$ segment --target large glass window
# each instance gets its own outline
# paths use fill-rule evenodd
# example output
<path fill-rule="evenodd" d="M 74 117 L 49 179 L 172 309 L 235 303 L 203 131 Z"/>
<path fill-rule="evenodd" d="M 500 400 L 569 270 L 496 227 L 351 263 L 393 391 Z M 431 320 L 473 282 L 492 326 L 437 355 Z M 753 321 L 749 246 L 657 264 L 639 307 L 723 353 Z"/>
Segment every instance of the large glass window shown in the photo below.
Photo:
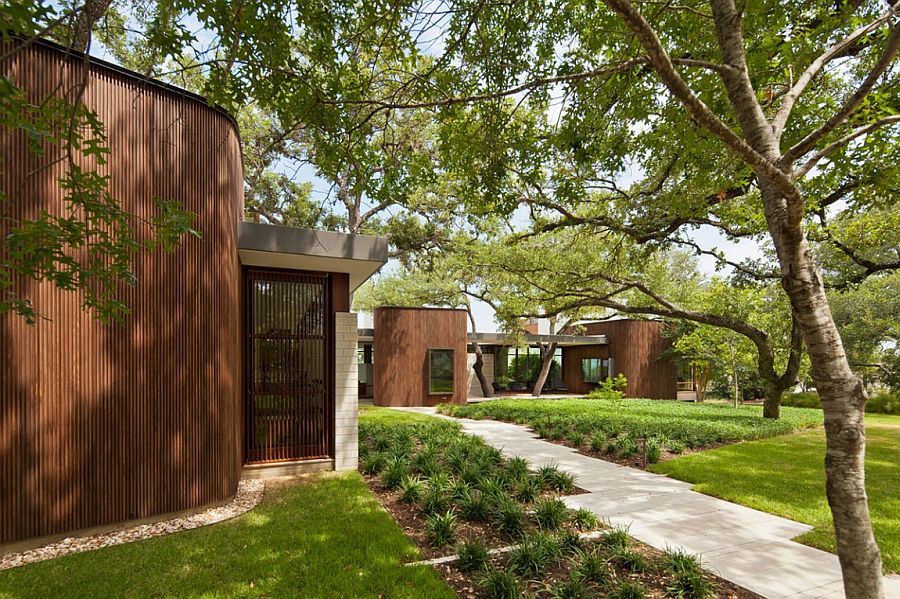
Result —
<path fill-rule="evenodd" d="M 601 358 L 582 358 L 582 374 L 584 382 L 598 383 L 609 378 L 609 360 Z"/>
<path fill-rule="evenodd" d="M 429 349 L 429 394 L 450 394 L 454 392 L 454 349 Z"/>

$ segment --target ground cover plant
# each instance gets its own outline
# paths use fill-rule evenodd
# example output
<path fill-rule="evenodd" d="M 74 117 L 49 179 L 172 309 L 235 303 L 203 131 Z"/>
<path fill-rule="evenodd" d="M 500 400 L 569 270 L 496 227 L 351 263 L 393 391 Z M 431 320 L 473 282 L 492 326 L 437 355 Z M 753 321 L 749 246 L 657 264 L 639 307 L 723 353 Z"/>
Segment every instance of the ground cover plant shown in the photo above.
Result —
<path fill-rule="evenodd" d="M 324 476 L 296 484 L 268 485 L 261 505 L 232 520 L 171 535 L 106 548 L 0 571 L 0 598 L 55 597 L 293 597 L 373 597 L 377 596 L 454 598 L 454 594 L 433 569 L 423 566 L 410 567 L 403 564 L 418 559 L 419 551 L 383 509 L 357 473 Z"/>
<path fill-rule="evenodd" d="M 798 408 L 785 408 L 780 419 L 763 419 L 759 406 L 739 406 L 636 399 L 606 400 L 575 399 L 555 400 L 505 399 L 466 405 L 440 405 L 439 412 L 453 416 L 478 419 L 489 418 L 528 426 L 544 439 L 573 446 L 586 453 L 632 465 L 656 462 L 688 450 L 705 448 L 727 443 L 771 437 L 822 425 L 821 411 Z"/>
<path fill-rule="evenodd" d="M 604 529 L 591 511 L 568 509 L 560 496 L 578 491 L 574 477 L 549 464 L 536 469 L 522 458 L 509 459 L 477 437 L 464 434 L 456 422 L 425 417 L 413 419 L 369 411 L 360 420 L 361 467 L 372 490 L 427 557 L 459 556 L 454 560 L 433 566 L 461 596 L 494 598 L 537 597 L 730 597 L 751 598 L 756 596 L 722 581 L 698 568 L 687 573 L 672 568 L 671 563 L 689 563 L 687 555 L 680 561 L 632 540 L 625 529 Z M 395 469 L 405 472 L 397 486 Z M 371 464 L 381 465 L 372 472 Z"/>
<path fill-rule="evenodd" d="M 825 496 L 825 476 L 822 465 L 825 448 L 824 431 L 814 430 L 801 433 L 723 447 L 675 459 L 653 466 L 651 470 L 693 483 L 695 490 L 750 507 L 813 525 L 815 529 L 797 538 L 799 542 L 833 552 L 835 542 L 832 522 Z M 866 488 L 875 535 L 882 552 L 885 572 L 900 572 L 900 473 L 900 416 L 867 414 Z"/>

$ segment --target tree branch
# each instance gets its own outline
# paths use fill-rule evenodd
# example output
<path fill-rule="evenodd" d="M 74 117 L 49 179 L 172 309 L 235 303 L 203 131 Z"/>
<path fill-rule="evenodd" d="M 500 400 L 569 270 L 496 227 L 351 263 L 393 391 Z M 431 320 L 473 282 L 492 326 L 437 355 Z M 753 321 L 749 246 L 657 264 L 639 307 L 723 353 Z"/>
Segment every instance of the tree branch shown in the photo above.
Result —
<path fill-rule="evenodd" d="M 843 137 L 830 144 L 818 152 L 798 169 L 794 173 L 795 179 L 802 179 L 821 159 L 855 139 L 861 136 L 869 133 L 883 126 L 900 122 L 900 115 L 892 115 L 883 118 L 861 127 L 859 127 Z"/>

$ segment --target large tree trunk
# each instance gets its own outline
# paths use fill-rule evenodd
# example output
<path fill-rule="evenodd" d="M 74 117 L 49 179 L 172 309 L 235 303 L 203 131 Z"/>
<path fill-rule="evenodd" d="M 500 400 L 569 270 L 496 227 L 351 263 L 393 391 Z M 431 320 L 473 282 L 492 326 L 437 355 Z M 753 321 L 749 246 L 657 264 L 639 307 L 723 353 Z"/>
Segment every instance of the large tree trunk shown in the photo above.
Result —
<path fill-rule="evenodd" d="M 781 414 L 780 412 L 783 389 L 773 382 L 767 382 L 765 388 L 765 393 L 763 411 L 763 416 L 766 418 L 779 419 Z"/>
<path fill-rule="evenodd" d="M 484 397 L 489 398 L 494 396 L 492 385 L 488 382 L 483 370 L 484 361 L 482 349 L 478 343 L 474 342 L 474 350 L 476 357 L 475 361 L 473 365 L 473 370 L 480 385 Z M 469 300 L 465 298 L 465 305 L 472 329 L 473 335 L 477 333 L 476 324 Z"/>
<path fill-rule="evenodd" d="M 86 0 L 78 12 L 73 26 L 71 48 L 78 51 L 87 52 L 91 40 L 92 30 L 95 25 L 104 15 L 111 4 L 111 0 Z"/>
<path fill-rule="evenodd" d="M 867 396 L 861 381 L 851 370 L 828 304 L 823 283 L 817 267 L 811 256 L 808 244 L 798 227 L 790 227 L 780 212 L 783 208 L 775 191 L 763 185 L 763 198 L 782 273 L 782 284 L 791 302 L 794 313 L 804 337 L 811 364 L 811 376 L 816 385 L 823 407 L 826 438 L 826 493 L 834 524 L 838 557 L 842 567 L 845 593 L 848 597 L 881 599 L 883 595 L 881 555 L 872 531 L 865 486 L 865 447 L 864 408 Z"/>
<path fill-rule="evenodd" d="M 540 396 L 547 379 L 553 360 L 554 355 L 557 345 L 556 343 L 551 343 L 545 347 L 542 343 L 540 346 L 542 362 L 540 371 L 532 391 L 534 396 Z"/>

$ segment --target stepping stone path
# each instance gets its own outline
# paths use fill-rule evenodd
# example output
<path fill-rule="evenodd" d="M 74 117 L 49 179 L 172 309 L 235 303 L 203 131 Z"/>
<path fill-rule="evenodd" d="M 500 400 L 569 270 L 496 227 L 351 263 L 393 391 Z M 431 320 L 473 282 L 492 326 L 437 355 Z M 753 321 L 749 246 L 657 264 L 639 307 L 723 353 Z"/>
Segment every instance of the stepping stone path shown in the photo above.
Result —
<path fill-rule="evenodd" d="M 702 557 L 704 567 L 725 579 L 771 599 L 836 599 L 844 597 L 838 558 L 833 554 L 797 543 L 790 539 L 811 530 L 811 526 L 742 506 L 693 491 L 690 484 L 660 475 L 582 455 L 571 448 L 542 440 L 525 427 L 499 421 L 459 419 L 438 415 L 461 423 L 465 432 L 478 436 L 510 457 L 523 457 L 536 467 L 552 463 L 577 477 L 576 484 L 589 492 L 563 498 L 571 508 L 588 508 L 612 526 L 627 526 L 631 536 L 658 549 L 679 548 Z M 900 599 L 900 575 L 885 576 L 885 596 L 889 599 Z M 435 408 L 394 408 L 436 415 Z"/>

